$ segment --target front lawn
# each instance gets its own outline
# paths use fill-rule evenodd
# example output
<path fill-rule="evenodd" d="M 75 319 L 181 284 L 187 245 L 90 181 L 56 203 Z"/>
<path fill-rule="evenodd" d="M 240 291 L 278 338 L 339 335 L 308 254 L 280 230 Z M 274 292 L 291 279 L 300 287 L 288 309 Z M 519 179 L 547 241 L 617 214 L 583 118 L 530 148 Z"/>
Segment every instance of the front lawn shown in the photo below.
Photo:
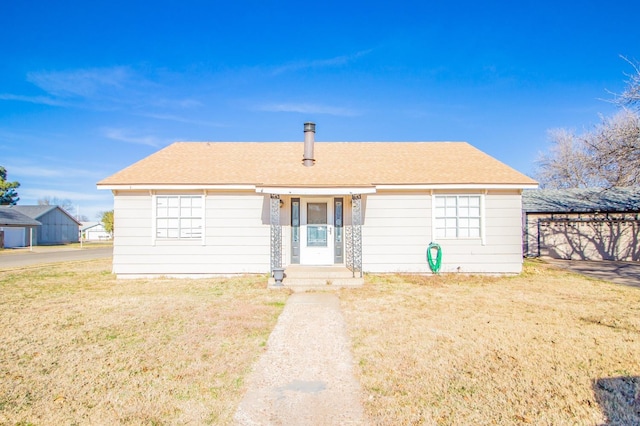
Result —
<path fill-rule="evenodd" d="M 554 269 L 540 262 L 526 262 L 524 274 L 517 277 L 468 277 L 460 275 L 445 275 L 434 277 L 406 276 L 372 276 L 364 288 L 341 292 L 342 305 L 352 339 L 356 373 L 363 385 L 365 409 L 373 424 L 390 425 L 422 424 L 455 425 L 509 425 L 532 424 L 559 425 L 640 424 L 640 289 L 605 283 Z"/>
<path fill-rule="evenodd" d="M 117 280 L 110 273 L 110 259 L 69 263 L 0 274 L 0 424 L 70 425 L 75 424 L 228 424 L 244 391 L 244 380 L 252 365 L 264 350 L 267 339 L 286 301 L 287 293 L 265 290 L 266 277 L 251 277 L 209 280 Z"/>
<path fill-rule="evenodd" d="M 558 425 L 640 424 L 640 289 L 605 283 L 554 269 L 540 262 L 527 262 L 523 275 L 515 277 L 419 276 L 368 276 L 364 288 L 343 290 L 339 293 L 352 344 L 357 378 L 362 382 L 364 408 L 372 424 L 507 425 L 533 424 Z M 229 424 L 245 389 L 244 379 L 262 351 L 288 296 L 286 292 L 265 290 L 265 277 L 189 280 L 116 280 L 110 273 L 110 259 L 0 272 L 0 424 Z"/>

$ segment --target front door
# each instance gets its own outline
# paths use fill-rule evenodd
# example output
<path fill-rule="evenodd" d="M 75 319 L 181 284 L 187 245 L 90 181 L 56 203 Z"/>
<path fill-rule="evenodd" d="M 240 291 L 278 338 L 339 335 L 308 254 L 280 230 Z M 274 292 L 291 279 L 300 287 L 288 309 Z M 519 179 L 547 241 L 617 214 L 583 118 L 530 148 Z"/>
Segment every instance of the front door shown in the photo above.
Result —
<path fill-rule="evenodd" d="M 300 263 L 304 265 L 330 265 L 334 264 L 334 228 L 333 220 L 334 216 L 333 211 L 334 208 L 333 199 L 321 198 L 311 198 L 307 199 L 303 199 L 301 204 Z"/>

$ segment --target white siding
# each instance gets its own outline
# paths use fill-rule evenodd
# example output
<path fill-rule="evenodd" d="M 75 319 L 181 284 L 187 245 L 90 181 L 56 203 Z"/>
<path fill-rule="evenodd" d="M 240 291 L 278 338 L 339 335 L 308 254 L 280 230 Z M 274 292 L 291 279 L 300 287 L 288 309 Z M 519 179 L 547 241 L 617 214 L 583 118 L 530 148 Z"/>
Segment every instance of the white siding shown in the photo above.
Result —
<path fill-rule="evenodd" d="M 255 273 L 267 273 L 269 269 L 270 250 L 269 241 L 270 230 L 268 220 L 265 222 L 265 197 L 254 193 L 246 194 L 234 194 L 230 193 L 210 194 L 206 195 L 205 224 L 205 239 L 183 240 L 155 240 L 153 236 L 152 197 L 149 193 L 137 192 L 126 193 L 122 192 L 115 196 L 114 205 L 115 215 L 113 271 L 120 277 L 155 276 L 167 275 L 202 276 L 222 274 Z"/>
<path fill-rule="evenodd" d="M 111 235 L 105 230 L 103 225 L 102 224 L 89 228 L 83 231 L 84 236 L 83 238 L 88 241 L 94 241 L 107 240 L 111 239 Z"/>
<path fill-rule="evenodd" d="M 268 273 L 270 268 L 270 246 L 269 197 L 250 192 L 240 193 L 221 192 L 207 194 L 205 204 L 205 227 L 204 240 L 155 240 L 153 225 L 153 196 L 147 192 L 118 192 L 115 197 L 114 272 L 121 277 L 160 276 L 202 276 L 247 273 Z M 432 216 L 433 194 L 426 192 L 399 192 L 385 191 L 363 197 L 362 255 L 364 271 L 374 273 L 404 272 L 409 273 L 430 273 L 425 251 L 432 240 Z M 442 272 L 485 273 L 520 273 L 522 266 L 522 243 L 521 198 L 518 191 L 496 191 L 484 194 L 483 223 L 484 239 L 441 239 L 437 241 L 443 248 Z M 283 197 L 284 205 L 281 210 L 283 265 L 288 265 L 290 258 L 290 197 Z M 350 204 L 345 202 L 345 224 L 351 224 Z"/>
<path fill-rule="evenodd" d="M 432 195 L 425 193 L 379 193 L 367 197 L 365 207 L 365 220 L 363 226 L 363 269 L 367 272 L 381 273 L 388 272 L 410 272 L 419 273 L 430 272 L 426 258 L 426 249 L 433 240 L 432 231 Z M 522 247 L 521 198 L 518 192 L 489 192 L 484 198 L 484 225 L 485 235 L 484 242 L 480 239 L 439 239 L 443 254 L 441 272 L 486 273 L 520 273 L 522 266 Z"/>
<path fill-rule="evenodd" d="M 431 228 L 431 195 L 424 193 L 387 193 L 370 195 L 365 198 L 363 204 L 364 219 L 362 230 L 363 271 L 368 272 L 428 272 L 429 268 L 426 262 L 426 248 L 430 242 Z"/>

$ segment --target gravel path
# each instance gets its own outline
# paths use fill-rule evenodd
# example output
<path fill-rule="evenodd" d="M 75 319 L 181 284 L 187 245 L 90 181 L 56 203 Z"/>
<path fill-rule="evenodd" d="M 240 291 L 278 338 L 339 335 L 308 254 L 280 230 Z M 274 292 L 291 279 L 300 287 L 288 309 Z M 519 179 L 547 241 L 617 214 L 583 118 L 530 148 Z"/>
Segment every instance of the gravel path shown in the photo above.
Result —
<path fill-rule="evenodd" d="M 290 296 L 268 341 L 267 350 L 255 365 L 247 383 L 249 389 L 240 403 L 234 418 L 236 425 L 366 425 L 360 400 L 361 388 L 353 374 L 353 363 L 338 297 L 331 293 L 295 293 Z"/>

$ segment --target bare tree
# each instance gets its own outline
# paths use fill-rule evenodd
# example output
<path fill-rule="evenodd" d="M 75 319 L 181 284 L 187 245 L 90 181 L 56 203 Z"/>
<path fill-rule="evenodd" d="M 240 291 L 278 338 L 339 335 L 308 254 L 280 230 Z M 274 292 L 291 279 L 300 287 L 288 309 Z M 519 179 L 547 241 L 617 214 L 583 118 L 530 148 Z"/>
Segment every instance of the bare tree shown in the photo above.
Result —
<path fill-rule="evenodd" d="M 541 155 L 537 162 L 538 168 L 537 177 L 542 187 L 553 188 L 583 188 L 596 187 L 607 188 L 619 186 L 640 186 L 640 115 L 636 112 L 624 109 L 611 117 L 603 117 L 601 123 L 592 130 L 581 135 L 577 135 L 565 129 L 550 131 L 552 146 L 548 153 Z"/>
<path fill-rule="evenodd" d="M 71 200 L 67 199 L 60 199 L 56 197 L 45 196 L 37 200 L 38 205 L 45 205 L 58 206 L 62 208 L 66 211 L 69 212 L 73 211 L 74 206 Z"/>
<path fill-rule="evenodd" d="M 586 188 L 594 186 L 596 178 L 593 174 L 592 161 L 583 140 L 573 132 L 566 129 L 556 129 L 548 131 L 552 145 L 548 153 L 541 154 L 537 161 L 538 171 L 536 176 L 542 187 L 559 189 L 564 188 Z"/>
<path fill-rule="evenodd" d="M 578 135 L 565 129 L 550 131 L 552 145 L 548 153 L 542 154 L 537 161 L 537 177 L 542 187 L 557 188 L 579 188 L 594 187 L 607 188 L 619 186 L 640 186 L 640 65 L 624 57 L 622 58 L 633 67 L 634 72 L 628 75 L 627 86 L 623 93 L 614 95 L 614 103 L 621 107 L 620 111 L 613 116 L 601 118 L 601 122 L 591 131 Z"/>
<path fill-rule="evenodd" d="M 615 95 L 614 102 L 623 107 L 640 107 L 640 63 L 632 61 L 623 56 L 622 59 L 626 61 L 633 68 L 633 72 L 630 74 L 626 74 L 628 80 L 626 81 L 627 85 L 625 91 L 620 94 Z"/>
<path fill-rule="evenodd" d="M 609 187 L 620 186 L 624 187 L 640 185 L 640 115 L 636 112 L 624 109 L 611 117 L 603 118 L 601 124 L 596 127 L 594 131 L 586 135 L 585 144 L 595 172 L 602 181 L 603 185 Z"/>

